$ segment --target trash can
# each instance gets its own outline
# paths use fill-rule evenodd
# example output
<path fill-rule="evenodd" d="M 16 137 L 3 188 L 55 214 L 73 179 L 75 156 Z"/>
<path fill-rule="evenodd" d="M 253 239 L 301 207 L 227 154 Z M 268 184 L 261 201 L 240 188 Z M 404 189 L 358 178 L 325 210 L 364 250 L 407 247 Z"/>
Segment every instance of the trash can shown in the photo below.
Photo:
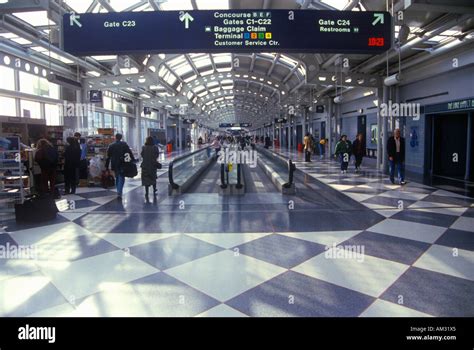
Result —
<path fill-rule="evenodd" d="M 303 152 L 303 144 L 299 143 L 298 144 L 297 149 L 298 147 L 298 152 Z"/>
<path fill-rule="evenodd" d="M 167 152 L 170 153 L 172 152 L 172 145 L 173 144 L 169 143 L 167 145 Z"/>

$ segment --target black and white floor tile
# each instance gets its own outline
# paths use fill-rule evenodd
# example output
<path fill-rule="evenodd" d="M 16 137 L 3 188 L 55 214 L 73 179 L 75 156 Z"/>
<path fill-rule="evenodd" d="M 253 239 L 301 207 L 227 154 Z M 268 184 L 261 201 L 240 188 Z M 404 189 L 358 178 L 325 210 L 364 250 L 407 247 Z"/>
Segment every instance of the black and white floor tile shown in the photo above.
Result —
<path fill-rule="evenodd" d="M 56 221 L 33 227 L 6 222 L 6 232 L 0 235 L 0 245 L 32 246 L 36 247 L 36 259 L 0 259 L 0 316 L 197 316 L 201 317 L 292 316 L 334 316 L 387 317 L 474 316 L 474 199 L 412 182 L 403 187 L 393 185 L 374 169 L 365 169 L 359 174 L 339 174 L 337 162 L 316 160 L 308 165 L 297 161 L 297 167 L 312 179 L 316 188 L 313 202 L 301 195 L 290 197 L 274 193 L 258 193 L 230 199 L 223 198 L 216 193 L 183 195 L 177 199 L 167 197 L 164 180 L 155 204 L 145 202 L 139 179 L 127 182 L 123 203 L 119 204 L 114 189 L 80 188 L 76 195 L 63 197 L 76 203 L 74 208 L 62 212 Z M 290 213 L 286 208 L 289 199 L 294 199 L 297 209 Z M 186 202 L 184 210 L 179 209 L 179 200 Z M 164 169 L 159 179 L 167 176 Z"/>

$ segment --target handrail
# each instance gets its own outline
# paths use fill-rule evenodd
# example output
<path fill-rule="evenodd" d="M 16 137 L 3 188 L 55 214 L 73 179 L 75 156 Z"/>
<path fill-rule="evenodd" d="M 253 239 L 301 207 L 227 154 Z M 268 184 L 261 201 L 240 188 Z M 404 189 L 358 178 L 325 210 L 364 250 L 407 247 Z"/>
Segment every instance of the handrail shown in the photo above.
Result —
<path fill-rule="evenodd" d="M 285 188 L 289 188 L 292 186 L 293 182 L 294 172 L 296 170 L 296 166 L 289 158 L 288 163 L 288 165 L 289 179 L 287 183 L 283 184 L 284 189 Z"/>
<path fill-rule="evenodd" d="M 175 158 L 170 162 L 168 172 L 168 176 L 169 182 L 173 189 L 178 189 L 179 185 L 174 182 L 173 175 L 173 169 L 174 165 L 176 162 L 194 155 L 205 150 L 211 146 L 209 145 L 199 149 L 183 155 L 179 156 Z"/>
<path fill-rule="evenodd" d="M 226 187 L 227 189 L 227 186 L 225 178 L 225 164 L 223 163 L 221 163 L 221 188 L 225 189 Z"/>
<path fill-rule="evenodd" d="M 240 163 L 238 164 L 237 165 L 237 182 L 236 187 L 237 189 L 241 189 L 243 186 L 241 182 L 241 174 L 242 168 Z"/>
<path fill-rule="evenodd" d="M 292 161 L 291 159 L 287 159 L 285 158 L 281 155 L 275 152 L 268 149 L 263 150 L 267 154 L 272 156 L 280 161 L 281 161 L 287 164 L 288 172 L 288 182 L 287 182 L 282 186 L 285 188 L 289 188 L 293 185 L 294 175 L 294 171 L 296 170 L 296 166 Z"/>
<path fill-rule="evenodd" d="M 219 186 L 223 189 L 227 188 L 229 184 L 229 167 L 228 169 L 229 164 L 221 163 L 221 172 L 220 176 L 221 182 L 221 186 Z M 236 167 L 237 171 L 237 183 L 235 187 L 240 190 L 243 186 L 242 181 L 242 166 L 239 162 Z"/>

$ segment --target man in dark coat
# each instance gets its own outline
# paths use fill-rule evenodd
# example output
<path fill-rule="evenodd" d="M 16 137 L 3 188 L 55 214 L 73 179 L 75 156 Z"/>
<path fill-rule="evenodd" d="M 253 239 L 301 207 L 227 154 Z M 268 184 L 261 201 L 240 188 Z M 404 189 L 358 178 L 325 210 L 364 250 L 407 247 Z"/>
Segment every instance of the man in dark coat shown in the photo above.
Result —
<path fill-rule="evenodd" d="M 107 158 L 105 167 L 107 171 L 110 165 L 115 174 L 118 199 L 121 199 L 123 194 L 123 189 L 125 182 L 125 178 L 123 164 L 125 162 L 134 162 L 135 160 L 134 156 L 127 143 L 122 141 L 122 134 L 117 133 L 115 142 L 109 145 L 107 152 Z"/>
<path fill-rule="evenodd" d="M 352 145 L 352 151 L 354 155 L 355 159 L 355 168 L 356 172 L 359 172 L 363 157 L 365 156 L 366 152 L 366 147 L 364 139 L 362 133 L 359 133 L 354 141 Z"/>
<path fill-rule="evenodd" d="M 394 132 L 394 136 L 392 136 L 388 139 L 387 146 L 387 151 L 389 162 L 390 170 L 390 179 L 393 184 L 395 183 L 394 174 L 396 166 L 397 170 L 398 176 L 400 186 L 401 185 L 405 185 L 404 176 L 405 150 L 405 139 L 401 135 L 400 129 L 396 128 Z"/>

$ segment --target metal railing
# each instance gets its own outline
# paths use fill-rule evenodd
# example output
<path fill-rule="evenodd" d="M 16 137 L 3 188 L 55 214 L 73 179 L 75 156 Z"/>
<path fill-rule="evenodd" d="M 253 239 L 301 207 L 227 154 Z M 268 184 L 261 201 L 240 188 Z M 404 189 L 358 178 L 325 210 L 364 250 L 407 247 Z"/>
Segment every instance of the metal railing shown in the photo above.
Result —
<path fill-rule="evenodd" d="M 242 180 L 242 165 L 237 163 L 235 169 L 233 166 L 231 171 L 229 168 L 229 164 L 221 163 L 220 175 L 221 183 L 220 188 L 224 189 L 228 187 L 228 185 L 235 185 L 236 189 L 240 189 L 243 187 Z M 235 182 L 231 180 L 232 176 L 230 175 L 235 172 L 235 176 L 236 178 Z"/>
<path fill-rule="evenodd" d="M 190 171 L 185 175 L 187 175 L 181 183 L 178 183 L 175 177 L 176 173 L 175 172 L 180 165 L 184 165 L 192 157 L 196 157 L 200 152 L 207 155 L 202 157 L 204 161 L 210 159 L 211 157 L 208 152 L 210 146 L 206 146 L 199 149 L 183 155 L 177 157 L 170 162 L 168 171 L 168 175 L 169 183 L 172 189 L 177 190 L 189 179 L 197 172 L 200 171 L 200 164 L 195 164 L 191 167 L 186 168 L 186 171 Z"/>
<path fill-rule="evenodd" d="M 286 159 L 281 155 L 267 149 L 260 147 L 259 148 L 260 153 L 265 155 L 265 156 L 269 157 L 269 160 L 273 161 L 277 164 L 282 168 L 286 168 L 285 174 L 286 176 L 281 176 L 283 174 L 282 170 L 280 175 L 285 181 L 287 178 L 287 181 L 281 187 L 287 188 L 291 188 L 294 182 L 294 173 L 296 169 L 296 165 L 292 161 L 291 159 Z M 278 172 L 276 168 L 274 170 Z"/>

